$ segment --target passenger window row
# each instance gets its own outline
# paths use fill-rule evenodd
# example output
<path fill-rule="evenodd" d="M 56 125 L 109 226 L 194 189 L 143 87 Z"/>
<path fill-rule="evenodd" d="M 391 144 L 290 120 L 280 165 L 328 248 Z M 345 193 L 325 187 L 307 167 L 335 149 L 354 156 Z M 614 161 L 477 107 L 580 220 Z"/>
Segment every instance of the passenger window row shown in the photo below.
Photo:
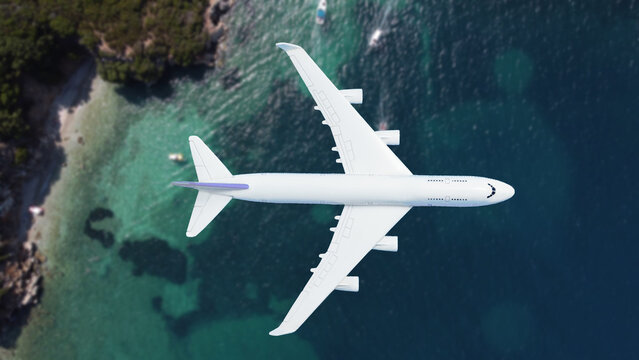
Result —
<path fill-rule="evenodd" d="M 446 200 L 443 198 L 428 198 L 428 200 L 441 201 Z M 453 198 L 450 200 L 457 201 L 468 201 L 468 199 L 457 198 Z"/>
<path fill-rule="evenodd" d="M 426 181 L 431 182 L 444 182 L 444 179 L 429 179 Z M 454 179 L 449 181 L 453 182 L 466 182 L 469 180 L 459 179 Z"/>

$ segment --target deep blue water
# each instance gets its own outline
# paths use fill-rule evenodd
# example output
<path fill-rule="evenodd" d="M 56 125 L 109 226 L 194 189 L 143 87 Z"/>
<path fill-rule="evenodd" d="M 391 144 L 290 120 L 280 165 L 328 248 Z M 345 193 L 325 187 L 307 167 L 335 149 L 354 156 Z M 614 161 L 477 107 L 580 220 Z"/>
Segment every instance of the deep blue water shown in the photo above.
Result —
<path fill-rule="evenodd" d="M 361 84 L 367 91 L 361 115 L 370 120 L 380 117 L 379 100 L 389 122 L 402 130 L 402 144 L 396 151 L 414 173 L 471 174 L 500 178 L 514 185 L 518 194 L 505 204 L 483 209 L 413 209 L 392 232 L 400 237 L 400 252 L 395 255 L 372 253 L 353 271 L 363 279 L 358 296 L 339 294 L 330 297 L 300 332 L 326 358 L 583 358 L 635 358 L 639 352 L 639 282 L 636 268 L 639 258 L 637 187 L 639 145 L 636 140 L 639 129 L 639 15 L 635 1 L 480 1 L 432 1 L 389 14 L 393 26 L 379 51 L 359 51 L 358 60 L 345 66 L 341 74 L 344 83 Z M 496 58 L 512 49 L 518 50 L 502 72 L 522 79 L 499 82 Z M 364 28 L 372 28 L 378 5 L 362 6 L 358 19 Z M 291 283 L 304 284 L 304 261 L 296 261 L 291 267 Z M 311 259 L 327 245 L 321 238 L 313 252 L 297 255 Z M 422 43 L 422 27 L 425 22 L 430 32 L 428 44 Z M 420 71 L 425 51 L 431 55 L 426 72 Z M 277 220 L 284 222 L 289 215 L 282 214 Z"/>

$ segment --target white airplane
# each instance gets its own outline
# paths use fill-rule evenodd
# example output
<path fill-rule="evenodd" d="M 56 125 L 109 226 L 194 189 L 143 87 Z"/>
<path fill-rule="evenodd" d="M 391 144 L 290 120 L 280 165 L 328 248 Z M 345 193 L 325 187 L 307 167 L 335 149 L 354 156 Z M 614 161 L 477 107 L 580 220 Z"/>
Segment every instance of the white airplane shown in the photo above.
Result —
<path fill-rule="evenodd" d="M 374 131 L 350 104 L 362 102 L 362 89 L 338 90 L 305 51 L 299 46 L 280 42 L 276 45 L 286 52 L 305 83 L 325 119 L 322 123 L 330 127 L 336 146 L 332 150 L 340 153 L 337 162 L 342 164 L 345 174 L 263 173 L 232 175 L 200 138 L 192 135 L 189 139 L 193 160 L 199 182 L 173 182 L 178 186 L 197 189 L 198 193 L 186 233 L 188 237 L 196 236 L 209 224 L 231 199 L 273 203 L 345 205 L 340 215 L 335 217 L 338 225 L 329 229 L 334 233 L 327 251 L 320 255 L 319 265 L 311 270 L 312 275 L 279 327 L 271 331 L 270 335 L 277 336 L 295 332 L 330 294 L 334 290 L 357 292 L 359 288 L 359 277 L 348 275 L 370 250 L 397 252 L 398 240 L 396 236 L 386 236 L 387 232 L 414 206 L 472 207 L 495 204 L 511 198 L 515 191 L 510 185 L 494 179 L 469 176 L 415 176 L 396 156 L 387 145 L 399 145 L 399 130 Z"/>

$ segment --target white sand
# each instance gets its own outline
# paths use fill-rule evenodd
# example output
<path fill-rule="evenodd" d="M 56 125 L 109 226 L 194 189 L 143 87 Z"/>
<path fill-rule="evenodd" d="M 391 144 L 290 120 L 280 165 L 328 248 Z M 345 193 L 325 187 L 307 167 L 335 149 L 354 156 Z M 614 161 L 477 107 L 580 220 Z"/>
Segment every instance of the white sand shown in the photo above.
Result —
<path fill-rule="evenodd" d="M 56 139 L 56 144 L 62 148 L 65 154 L 68 154 L 71 148 L 77 145 L 77 137 L 72 136 L 77 132 L 77 127 L 74 121 L 76 112 L 88 102 L 98 81 L 95 71 L 95 65 L 88 60 L 75 72 L 64 86 L 62 91 L 53 102 L 49 110 L 47 122 L 45 126 L 48 134 Z M 59 165 L 55 159 L 50 159 L 43 167 L 41 171 L 32 177 L 23 187 L 23 207 L 27 207 L 37 203 L 36 199 L 43 196 L 45 201 L 40 205 L 46 210 L 42 216 L 35 216 L 27 233 L 27 241 L 39 241 L 42 231 L 48 226 L 48 219 L 47 208 L 55 208 L 48 203 L 49 194 L 43 192 L 50 192 L 54 184 L 51 183 L 53 175 L 58 171 L 63 172 L 64 168 L 58 170 Z"/>

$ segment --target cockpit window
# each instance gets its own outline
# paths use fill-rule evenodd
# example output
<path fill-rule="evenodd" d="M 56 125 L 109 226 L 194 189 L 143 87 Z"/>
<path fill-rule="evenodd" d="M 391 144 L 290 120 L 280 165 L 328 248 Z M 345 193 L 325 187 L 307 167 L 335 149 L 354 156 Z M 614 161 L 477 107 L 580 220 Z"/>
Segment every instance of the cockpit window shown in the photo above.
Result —
<path fill-rule="evenodd" d="M 495 187 L 488 183 L 489 187 L 490 185 L 491 190 L 491 194 L 486 197 L 489 198 L 493 196 L 494 194 L 495 196 L 496 191 Z"/>

